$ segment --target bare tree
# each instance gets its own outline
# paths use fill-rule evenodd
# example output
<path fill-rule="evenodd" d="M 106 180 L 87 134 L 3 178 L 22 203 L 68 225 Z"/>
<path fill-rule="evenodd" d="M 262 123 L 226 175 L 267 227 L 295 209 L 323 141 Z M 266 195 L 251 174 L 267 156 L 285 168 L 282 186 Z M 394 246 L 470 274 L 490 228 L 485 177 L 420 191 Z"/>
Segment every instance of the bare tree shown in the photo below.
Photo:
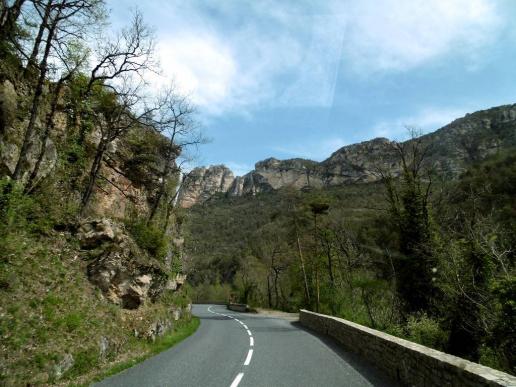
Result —
<path fill-rule="evenodd" d="M 92 22 L 98 14 L 98 9 L 103 3 L 99 0 L 48 0 L 45 4 L 41 19 L 40 30 L 43 33 L 38 33 L 33 51 L 35 53 L 34 62 L 38 56 L 39 45 L 44 42 L 44 49 L 38 64 L 37 69 L 39 73 L 34 89 L 30 111 L 29 121 L 24 136 L 21 147 L 19 156 L 12 176 L 14 180 L 20 180 L 32 137 L 35 130 L 36 122 L 39 113 L 44 91 L 44 86 L 49 70 L 52 53 L 56 51 L 56 46 L 61 46 L 66 44 L 64 36 L 59 33 L 67 30 L 66 37 L 74 32 L 66 29 L 72 26 L 78 27 L 84 23 L 79 20 L 85 20 Z M 39 10 L 40 2 L 35 1 L 36 10 Z"/>
<path fill-rule="evenodd" d="M 135 9 L 130 25 L 123 29 L 112 38 L 101 37 L 94 51 L 94 55 L 96 62 L 91 71 L 89 81 L 84 94 L 85 97 L 89 96 L 95 86 L 105 84 L 129 73 L 143 77 L 144 73 L 150 71 L 156 72 L 157 64 L 153 58 L 155 47 L 154 34 L 151 28 L 146 25 L 140 12 Z"/>
<path fill-rule="evenodd" d="M 126 133 L 132 128 L 146 125 L 147 119 L 153 112 L 155 108 L 148 108 L 144 103 L 141 90 L 141 83 L 136 85 L 130 77 L 124 77 L 119 81 L 123 83 L 116 88 L 112 87 L 106 87 L 103 95 L 97 103 L 94 110 L 96 111 L 93 116 L 100 133 L 94 157 L 87 180 L 87 183 L 82 195 L 80 213 L 82 215 L 90 200 L 100 171 L 105 154 L 112 143 Z"/>
<path fill-rule="evenodd" d="M 163 198 L 168 203 L 169 192 L 167 190 L 167 185 L 171 176 L 178 173 L 180 169 L 176 161 L 181 153 L 187 148 L 192 146 L 196 146 L 206 141 L 193 120 L 194 109 L 186 97 L 178 95 L 175 91 L 173 87 L 167 89 L 158 97 L 157 108 L 154 116 L 150 119 L 149 124 L 162 134 L 168 138 L 168 144 L 163 153 L 164 163 L 159 178 L 159 186 L 149 214 L 148 223 L 153 220 Z"/>
<path fill-rule="evenodd" d="M 17 25 L 17 21 L 21 13 L 23 5 L 25 2 L 25 0 L 15 0 L 10 6 L 6 0 L 0 0 L 0 42 L 12 41 Z"/>
<path fill-rule="evenodd" d="M 66 45 L 67 52 L 59 53 L 60 58 L 64 68 L 60 78 L 53 86 L 53 90 L 50 105 L 50 109 L 47 115 L 44 129 L 40 136 L 39 147 L 39 151 L 34 168 L 30 174 L 28 181 L 25 187 L 25 192 L 29 192 L 33 190 L 38 183 L 37 178 L 44 158 L 48 140 L 55 126 L 55 117 L 57 109 L 64 87 L 77 73 L 85 64 L 88 56 L 88 51 L 83 48 L 81 44 L 77 41 L 77 45 Z"/>

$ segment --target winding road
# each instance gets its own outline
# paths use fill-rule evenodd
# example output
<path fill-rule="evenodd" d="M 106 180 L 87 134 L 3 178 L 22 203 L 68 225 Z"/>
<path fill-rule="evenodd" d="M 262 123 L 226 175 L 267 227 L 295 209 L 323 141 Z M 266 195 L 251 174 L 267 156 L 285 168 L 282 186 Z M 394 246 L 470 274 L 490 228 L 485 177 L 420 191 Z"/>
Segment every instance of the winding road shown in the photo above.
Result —
<path fill-rule="evenodd" d="M 219 386 L 223 387 L 270 386 L 394 386 L 396 385 L 360 359 L 334 345 L 332 341 L 303 328 L 298 323 L 281 318 L 228 311 L 224 306 L 212 305 L 194 305 L 193 313 L 201 319 L 201 324 L 196 333 L 177 345 L 121 373 L 104 380 L 94 386 L 118 386 L 122 387 L 139 386 Z"/>

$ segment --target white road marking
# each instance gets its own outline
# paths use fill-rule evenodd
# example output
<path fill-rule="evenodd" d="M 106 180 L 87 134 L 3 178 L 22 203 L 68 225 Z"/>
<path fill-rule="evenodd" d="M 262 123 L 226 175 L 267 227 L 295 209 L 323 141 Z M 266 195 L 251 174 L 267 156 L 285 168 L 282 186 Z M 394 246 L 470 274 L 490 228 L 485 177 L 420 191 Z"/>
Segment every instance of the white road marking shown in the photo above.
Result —
<path fill-rule="evenodd" d="M 250 364 L 253 353 L 253 349 L 250 349 L 247 355 L 246 359 L 244 363 L 244 366 L 246 366 Z"/>
<path fill-rule="evenodd" d="M 230 387 L 237 387 L 239 384 L 244 375 L 244 373 L 239 373 L 235 378 Z"/>
<path fill-rule="evenodd" d="M 233 319 L 242 325 L 248 334 L 250 338 L 250 347 L 254 347 L 254 339 L 251 332 L 246 324 L 241 321 L 233 316 L 213 311 L 210 306 L 206 309 L 211 313 L 219 315 Z M 245 373 L 239 373 L 235 378 L 230 386 L 231 387 L 237 387 L 241 381 Z M 243 365 L 247 367 L 250 363 L 253 355 L 254 349 L 249 349 L 247 356 Z"/>

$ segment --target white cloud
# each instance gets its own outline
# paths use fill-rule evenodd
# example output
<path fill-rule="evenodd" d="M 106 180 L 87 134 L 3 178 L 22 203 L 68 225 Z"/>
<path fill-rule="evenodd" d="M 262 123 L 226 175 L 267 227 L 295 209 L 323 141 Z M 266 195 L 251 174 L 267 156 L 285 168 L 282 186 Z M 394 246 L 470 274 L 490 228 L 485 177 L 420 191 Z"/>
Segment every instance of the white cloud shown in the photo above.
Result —
<path fill-rule="evenodd" d="M 420 129 L 424 134 L 436 130 L 458 118 L 462 117 L 467 113 L 475 109 L 467 108 L 448 108 L 428 107 L 421 110 L 416 114 L 391 120 L 387 120 L 379 122 L 373 127 L 371 132 L 373 137 L 386 137 L 392 140 L 405 140 L 409 134 L 407 128 L 411 128 Z"/>
<path fill-rule="evenodd" d="M 345 53 L 353 66 L 361 71 L 388 70 L 407 70 L 418 66 L 447 54 L 461 53 L 474 57 L 473 53 L 496 38 L 502 23 L 495 1 L 485 0 L 380 0 L 348 3 L 342 6 L 343 12 L 349 15 L 349 34 L 346 40 Z"/>
<path fill-rule="evenodd" d="M 345 1 L 333 0 L 315 4 L 297 1 L 279 2 L 241 2 L 236 0 L 217 2 L 173 0 L 146 5 L 147 17 L 154 23 L 159 34 L 158 49 L 166 79 L 154 80 L 154 84 L 162 84 L 173 77 L 183 91 L 188 92 L 205 113 L 216 115 L 229 111 L 246 113 L 262 106 L 331 106 L 338 73 L 353 71 L 357 74 L 368 76 L 379 72 L 406 71 L 449 56 L 459 56 L 468 60 L 470 69 L 475 69 L 485 58 L 481 52 L 486 45 L 495 40 L 502 28 L 504 22 L 495 0 L 381 0 Z"/>
<path fill-rule="evenodd" d="M 185 93 L 191 95 L 193 102 L 201 106 L 212 107 L 215 112 L 220 102 L 231 97 L 231 88 L 237 73 L 237 63 L 230 48 L 215 36 L 197 34 L 162 38 L 157 45 L 157 49 L 162 69 L 163 76 L 154 80 L 155 85 L 166 82 L 174 82 Z"/>

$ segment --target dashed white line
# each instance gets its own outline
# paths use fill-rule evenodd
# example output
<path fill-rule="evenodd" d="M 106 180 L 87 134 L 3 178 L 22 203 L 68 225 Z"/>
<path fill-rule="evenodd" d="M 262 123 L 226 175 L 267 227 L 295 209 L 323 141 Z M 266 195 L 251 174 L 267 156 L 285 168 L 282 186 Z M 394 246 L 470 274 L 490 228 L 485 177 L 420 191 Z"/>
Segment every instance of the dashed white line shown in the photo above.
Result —
<path fill-rule="evenodd" d="M 246 366 L 250 364 L 253 353 L 253 349 L 250 349 L 248 352 L 246 359 L 244 363 L 244 366 Z"/>
<path fill-rule="evenodd" d="M 242 325 L 248 334 L 250 338 L 250 347 L 254 347 L 254 339 L 251 332 L 246 324 L 241 321 L 233 316 L 213 311 L 210 306 L 207 310 L 212 313 L 229 318 L 233 319 Z M 237 387 L 241 381 L 245 373 L 239 373 L 235 378 L 230 386 L 231 387 Z M 254 349 L 249 349 L 247 356 L 243 365 L 247 367 L 250 363 L 253 355 Z"/>
<path fill-rule="evenodd" d="M 244 373 L 239 373 L 235 378 L 230 387 L 237 387 L 240 382 L 242 379 L 244 375 Z"/>

